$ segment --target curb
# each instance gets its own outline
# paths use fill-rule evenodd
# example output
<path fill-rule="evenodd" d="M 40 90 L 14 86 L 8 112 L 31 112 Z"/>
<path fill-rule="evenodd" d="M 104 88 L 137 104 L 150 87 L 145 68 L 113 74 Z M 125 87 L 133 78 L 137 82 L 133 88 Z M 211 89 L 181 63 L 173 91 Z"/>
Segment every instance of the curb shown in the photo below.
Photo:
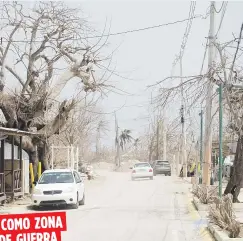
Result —
<path fill-rule="evenodd" d="M 202 204 L 198 198 L 194 196 L 193 197 L 193 203 L 198 211 L 208 211 L 209 209 L 208 205 L 206 204 Z"/>
<path fill-rule="evenodd" d="M 243 239 L 243 238 L 229 238 L 227 234 L 227 231 L 225 231 L 221 229 L 215 225 L 211 224 L 209 224 L 208 227 L 209 230 L 213 236 L 216 240 L 217 241 L 242 241 Z"/>

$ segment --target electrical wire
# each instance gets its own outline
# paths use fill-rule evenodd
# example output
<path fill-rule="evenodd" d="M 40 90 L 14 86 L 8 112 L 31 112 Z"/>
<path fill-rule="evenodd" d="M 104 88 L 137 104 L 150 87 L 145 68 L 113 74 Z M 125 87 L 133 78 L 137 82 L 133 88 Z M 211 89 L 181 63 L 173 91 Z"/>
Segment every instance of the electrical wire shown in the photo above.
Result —
<path fill-rule="evenodd" d="M 217 31 L 216 36 L 217 37 L 222 26 L 222 25 L 224 18 L 227 8 L 228 2 L 223 2 L 222 7 L 221 5 L 221 10 L 219 11 L 221 11 L 223 7 L 223 12 L 222 12 L 220 21 L 219 26 Z M 216 9 L 215 11 L 217 12 Z"/>
<path fill-rule="evenodd" d="M 220 13 L 223 7 L 225 2 L 222 2 L 222 4 L 218 12 L 216 8 L 215 7 L 214 5 L 214 9 L 216 13 Z"/>
<path fill-rule="evenodd" d="M 121 35 L 126 34 L 138 32 L 149 30 L 153 29 L 158 28 L 164 27 L 181 23 L 192 20 L 193 19 L 199 18 L 203 18 L 203 16 L 201 15 L 195 15 L 195 16 L 188 18 L 180 20 L 174 21 L 175 22 L 170 22 L 163 24 L 155 25 L 142 28 L 135 29 L 118 32 L 114 33 L 104 34 L 105 35 L 89 36 L 85 37 L 85 39 L 89 39 L 105 37 Z M 11 42 L 30 42 L 27 40 L 14 40 Z M 36 40 L 32 42 L 44 42 L 41 40 Z M 81 40 L 81 38 L 77 38 L 74 40 Z M 9 42 L 7 41 L 3 39 L 3 42 Z"/>
<path fill-rule="evenodd" d="M 184 33 L 181 44 L 180 49 L 180 50 L 178 57 L 177 55 L 172 65 L 172 69 L 171 74 L 172 76 L 174 72 L 174 70 L 179 60 L 183 57 L 184 53 L 187 43 L 190 32 L 191 31 L 192 21 L 194 18 L 194 14 L 196 6 L 196 2 L 191 2 L 189 13 L 189 17 L 187 18 L 188 20 L 185 32 Z"/>

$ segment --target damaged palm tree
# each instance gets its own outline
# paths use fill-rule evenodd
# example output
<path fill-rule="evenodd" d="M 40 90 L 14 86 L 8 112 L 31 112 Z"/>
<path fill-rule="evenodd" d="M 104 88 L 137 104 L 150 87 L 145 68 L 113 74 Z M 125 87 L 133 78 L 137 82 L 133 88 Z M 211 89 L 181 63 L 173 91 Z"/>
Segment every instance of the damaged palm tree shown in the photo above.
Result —
<path fill-rule="evenodd" d="M 0 54 L 0 108 L 5 118 L 5 120 L 2 126 L 27 131 L 34 131 L 39 134 L 38 137 L 24 137 L 22 145 L 23 149 L 28 153 L 31 163 L 33 163 L 35 174 L 37 169 L 37 162 L 40 160 L 43 164 L 44 169 L 48 169 L 47 155 L 49 150 L 48 139 L 53 135 L 58 134 L 60 130 L 68 120 L 71 110 L 75 107 L 76 99 L 66 100 L 60 102 L 59 106 L 54 110 L 53 107 L 62 90 L 70 80 L 74 78 L 82 83 L 83 91 L 87 92 L 92 91 L 97 91 L 103 84 L 95 82 L 93 71 L 93 67 L 97 62 L 97 52 L 100 50 L 101 46 L 97 44 L 90 47 L 85 38 L 90 30 L 85 20 L 81 19 L 78 10 L 66 7 L 62 2 L 36 2 L 34 9 L 29 9 L 26 3 L 21 4 L 16 2 L 1 2 L 2 20 Z M 17 88 L 16 91 L 8 91 L 9 87 L 11 83 L 16 83 Z M 55 115 L 50 119 L 49 113 L 55 111 Z M 19 144 L 16 138 L 15 144 Z"/>
<path fill-rule="evenodd" d="M 214 202 L 215 196 L 217 196 L 217 191 L 218 187 L 207 186 L 203 185 L 197 185 L 192 191 L 192 192 L 199 200 L 202 204 L 209 204 Z"/>
<path fill-rule="evenodd" d="M 233 209 L 232 195 L 228 194 L 222 198 L 216 197 L 215 198 L 214 204 L 210 206 L 209 213 L 209 218 L 210 222 L 229 232 L 229 237 L 232 238 L 237 238 L 239 237 L 241 225 L 236 219 Z"/>

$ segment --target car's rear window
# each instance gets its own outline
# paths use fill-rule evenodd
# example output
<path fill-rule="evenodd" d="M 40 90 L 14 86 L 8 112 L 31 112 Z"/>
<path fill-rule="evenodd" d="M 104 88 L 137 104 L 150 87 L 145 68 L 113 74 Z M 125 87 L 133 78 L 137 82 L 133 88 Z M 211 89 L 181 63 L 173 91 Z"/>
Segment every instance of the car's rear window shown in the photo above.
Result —
<path fill-rule="evenodd" d="M 150 164 L 148 163 L 138 163 L 134 165 L 135 168 L 139 168 L 142 167 L 140 168 L 145 167 L 150 167 Z"/>
<path fill-rule="evenodd" d="M 74 178 L 73 177 L 72 172 L 46 172 L 48 173 L 43 173 L 43 174 L 40 179 L 38 183 L 39 184 L 45 184 L 62 183 L 72 183 L 74 182 Z"/>
<path fill-rule="evenodd" d="M 159 161 L 155 164 L 158 165 L 169 165 L 169 163 L 164 161 Z"/>

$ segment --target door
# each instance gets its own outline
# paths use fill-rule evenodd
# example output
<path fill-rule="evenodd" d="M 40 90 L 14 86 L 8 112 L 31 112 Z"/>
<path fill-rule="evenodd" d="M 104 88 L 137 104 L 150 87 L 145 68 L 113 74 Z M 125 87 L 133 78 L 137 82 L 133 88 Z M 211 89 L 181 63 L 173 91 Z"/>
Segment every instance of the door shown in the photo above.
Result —
<path fill-rule="evenodd" d="M 79 194 L 79 201 L 83 199 L 84 189 L 84 183 L 82 181 L 82 179 L 81 179 L 79 174 L 75 171 L 74 172 L 74 176 L 77 187 Z"/>

